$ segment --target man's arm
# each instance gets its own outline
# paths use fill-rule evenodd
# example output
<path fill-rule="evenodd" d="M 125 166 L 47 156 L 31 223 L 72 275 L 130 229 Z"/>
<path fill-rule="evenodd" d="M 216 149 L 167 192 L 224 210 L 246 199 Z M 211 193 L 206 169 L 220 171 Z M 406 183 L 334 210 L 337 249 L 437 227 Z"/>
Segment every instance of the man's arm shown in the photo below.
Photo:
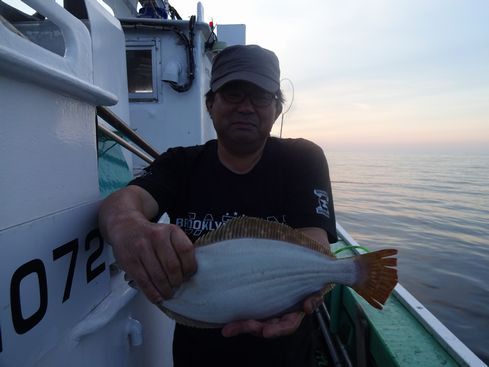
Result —
<path fill-rule="evenodd" d="M 303 228 L 298 228 L 299 230 L 318 243 L 325 246 L 329 247 L 330 243 L 329 242 L 327 233 L 324 229 L 316 227 L 305 227 Z"/>
<path fill-rule="evenodd" d="M 103 202 L 99 212 L 99 224 L 102 235 L 112 245 L 115 257 L 121 267 L 136 283 L 150 301 L 156 303 L 171 296 L 176 288 L 196 271 L 197 267 L 193 244 L 183 231 L 177 225 L 153 223 L 149 220 L 158 214 L 158 205 L 154 198 L 145 190 L 138 186 L 131 185 L 112 194 Z"/>
<path fill-rule="evenodd" d="M 278 318 L 275 318 L 264 321 L 250 320 L 239 321 L 228 324 L 222 329 L 222 334 L 227 337 L 233 336 L 244 333 L 250 333 L 256 336 L 260 336 L 266 338 L 284 336 L 292 334 L 299 328 L 305 313 L 312 314 L 315 310 L 323 301 L 322 295 L 319 293 L 307 297 L 303 303 L 303 312 L 299 311 L 285 314 Z M 329 246 L 328 236 L 325 230 L 317 227 L 305 227 L 298 229 L 317 242 L 326 246 Z"/>

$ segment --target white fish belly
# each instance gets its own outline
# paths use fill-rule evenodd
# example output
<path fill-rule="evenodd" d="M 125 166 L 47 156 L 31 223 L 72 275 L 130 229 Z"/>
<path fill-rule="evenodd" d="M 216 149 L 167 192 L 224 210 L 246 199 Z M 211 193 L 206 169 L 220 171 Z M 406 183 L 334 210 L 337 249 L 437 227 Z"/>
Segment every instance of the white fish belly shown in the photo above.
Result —
<path fill-rule="evenodd" d="M 328 283 L 336 283 L 350 285 L 354 283 L 356 276 L 355 266 L 352 260 L 335 260 L 310 249 L 284 242 L 273 240 L 244 238 L 223 241 L 197 248 L 196 252 L 198 271 L 191 279 L 180 287 L 172 298 L 163 302 L 164 307 L 187 318 L 208 323 L 224 324 L 232 321 L 250 319 L 265 319 L 289 309 L 304 300 L 307 296 L 320 290 Z"/>

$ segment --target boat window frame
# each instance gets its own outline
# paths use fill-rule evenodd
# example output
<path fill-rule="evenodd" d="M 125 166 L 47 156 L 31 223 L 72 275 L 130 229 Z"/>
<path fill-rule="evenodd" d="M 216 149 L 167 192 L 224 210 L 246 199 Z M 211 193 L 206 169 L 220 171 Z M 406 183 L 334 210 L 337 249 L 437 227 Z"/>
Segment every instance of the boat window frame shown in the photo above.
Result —
<path fill-rule="evenodd" d="M 152 77 L 152 92 L 130 92 L 129 87 L 129 76 L 128 79 L 128 96 L 130 102 L 157 102 L 159 93 L 158 86 L 157 77 L 159 73 L 157 69 L 160 63 L 158 59 L 159 41 L 158 39 L 148 39 L 144 40 L 128 40 L 126 43 L 126 61 L 127 59 L 127 51 L 151 51 Z M 129 71 L 126 65 L 127 73 Z"/>

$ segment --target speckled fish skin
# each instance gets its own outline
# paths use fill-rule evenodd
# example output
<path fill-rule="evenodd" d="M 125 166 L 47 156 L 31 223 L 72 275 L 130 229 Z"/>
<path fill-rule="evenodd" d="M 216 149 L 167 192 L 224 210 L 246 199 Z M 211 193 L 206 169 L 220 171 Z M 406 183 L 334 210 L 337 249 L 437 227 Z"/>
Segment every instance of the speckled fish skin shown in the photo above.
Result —
<path fill-rule="evenodd" d="M 302 301 L 310 295 L 322 290 L 323 294 L 331 289 L 333 283 L 351 286 L 373 306 L 380 309 L 397 282 L 396 259 L 387 257 L 397 254 L 396 249 L 384 250 L 340 260 L 335 258 L 329 248 L 316 242 L 299 231 L 282 224 L 271 222 L 256 218 L 242 217 L 232 220 L 216 230 L 200 238 L 195 244 L 198 270 L 191 279 L 180 286 L 171 299 L 161 302 L 158 307 L 179 323 L 197 327 L 220 327 L 232 321 L 251 319 L 266 319 L 293 309 L 300 309 Z"/>

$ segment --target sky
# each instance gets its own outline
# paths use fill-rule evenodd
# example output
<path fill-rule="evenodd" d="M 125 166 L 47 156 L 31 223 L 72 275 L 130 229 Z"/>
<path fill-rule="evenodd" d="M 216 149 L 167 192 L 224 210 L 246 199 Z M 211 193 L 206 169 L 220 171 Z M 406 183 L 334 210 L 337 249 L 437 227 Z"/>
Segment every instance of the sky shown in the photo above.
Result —
<path fill-rule="evenodd" d="M 304 137 L 313 140 L 328 150 L 352 150 L 460 153 L 489 153 L 489 0 L 310 0 L 302 1 L 252 0 L 239 3 L 226 0 L 208 0 L 203 2 L 205 18 L 219 24 L 245 23 L 248 44 L 258 44 L 274 51 L 280 58 L 284 90 L 289 103 L 293 92 L 289 80 L 293 83 L 294 98 L 292 106 L 284 118 L 283 137 Z M 182 16 L 195 13 L 193 1 L 175 1 L 171 3 Z M 279 133 L 280 119 L 274 130 L 275 135 Z"/>
<path fill-rule="evenodd" d="M 246 24 L 246 43 L 260 45 L 274 51 L 280 59 L 283 82 L 282 87 L 287 98 L 282 137 L 303 137 L 315 141 L 327 151 L 389 151 L 431 153 L 489 154 L 489 0 L 307 0 L 303 1 L 253 0 L 239 2 L 226 0 L 203 0 L 205 21 L 213 19 L 216 24 Z M 197 3 L 192 0 L 170 0 L 184 20 L 196 13 Z M 280 117 L 271 133 L 278 136 L 281 122 Z"/>

